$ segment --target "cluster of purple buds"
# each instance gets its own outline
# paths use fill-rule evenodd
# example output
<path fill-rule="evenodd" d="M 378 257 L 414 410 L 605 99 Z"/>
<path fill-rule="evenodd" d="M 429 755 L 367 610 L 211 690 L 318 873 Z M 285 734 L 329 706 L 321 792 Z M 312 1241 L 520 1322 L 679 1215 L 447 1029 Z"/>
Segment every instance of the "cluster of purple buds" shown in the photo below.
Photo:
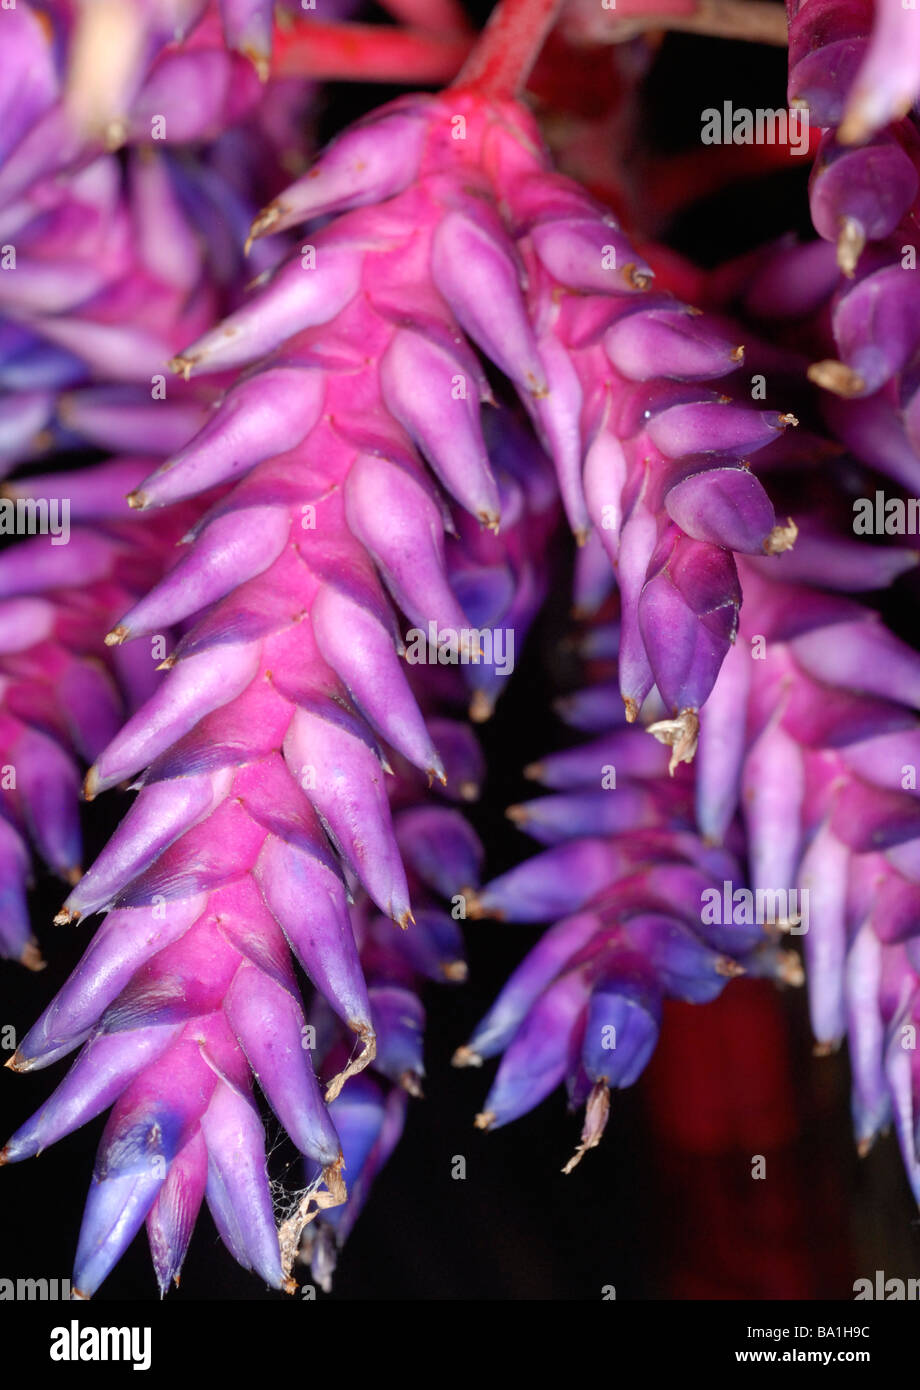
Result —
<path fill-rule="evenodd" d="M 863 567 L 853 563 L 853 542 L 843 540 L 835 556 L 833 542 L 824 542 L 824 589 L 744 569 L 745 604 L 739 638 L 703 714 L 696 784 L 698 827 L 711 842 L 720 843 L 739 809 L 744 820 L 750 888 L 768 898 L 778 889 L 797 891 L 813 1030 L 819 1051 L 834 1051 L 847 1035 L 853 1076 L 853 1123 L 862 1153 L 893 1120 L 907 1171 L 919 1201 L 920 1076 L 912 1043 L 920 1007 L 920 955 L 917 950 L 920 801 L 917 794 L 918 708 L 920 704 L 920 662 L 915 652 L 890 633 L 873 612 L 846 595 L 850 591 L 877 586 L 884 571 L 863 546 Z"/>
<path fill-rule="evenodd" d="M 242 246 L 254 199 L 275 185 L 282 160 L 300 138 L 296 133 L 306 99 L 299 87 L 277 80 L 263 89 L 249 63 L 227 51 L 204 17 L 188 45 L 170 44 L 182 11 L 202 11 L 202 5 L 78 4 L 29 5 L 24 1 L 1 16 L 6 78 L 0 90 L 0 465 L 4 472 L 37 455 L 89 445 L 115 452 L 171 454 L 199 428 L 209 396 L 167 380 L 165 364 L 176 349 L 235 303 L 243 267 Z M 119 76 L 111 61 L 113 21 L 153 27 L 157 39 L 134 43 L 126 33 L 120 54 L 136 58 Z M 278 251 L 268 243 L 256 258 L 255 274 L 273 264 Z M 211 144 L 191 158 L 184 147 L 206 138 Z M 106 115 L 83 109 L 84 100 L 108 105 Z M 110 150 L 126 142 L 133 148 L 124 162 Z M 218 81 L 209 72 L 231 66 Z"/>
<path fill-rule="evenodd" d="M 87 796 L 139 775 L 140 792 L 119 830 L 67 899 L 58 920 L 66 923 L 104 909 L 108 913 L 83 962 L 17 1049 L 13 1069 L 34 1070 L 86 1044 L 61 1087 L 3 1150 L 7 1162 L 29 1157 L 115 1102 L 97 1160 L 75 1268 L 75 1287 L 90 1295 L 146 1219 L 161 1288 L 177 1276 L 203 1195 L 230 1251 L 275 1287 L 288 1287 L 303 1225 L 321 1208 L 343 1201 L 342 1154 L 328 1102 L 371 1061 L 391 1084 L 415 1086 L 420 1075 L 420 1021 L 411 990 L 416 974 L 456 975 L 462 956 L 456 925 L 418 893 L 410 910 L 410 884 L 452 894 L 468 887 L 478 874 L 479 848 L 457 813 L 404 809 L 392 820 L 385 774 L 402 770 L 392 790 L 398 806 L 407 773 L 445 783 L 460 800 L 477 794 L 481 757 L 465 726 L 444 717 L 425 719 L 398 658 L 394 616 L 368 558 L 345 521 L 351 506 L 384 513 L 381 483 L 391 489 L 390 511 L 377 519 L 381 548 L 398 522 L 400 538 L 422 536 L 416 583 L 420 604 L 444 596 L 461 613 L 447 574 L 484 624 L 505 624 L 522 637 L 542 595 L 528 547 L 541 543 L 555 519 L 555 492 L 537 445 L 509 419 L 493 458 L 497 492 L 507 507 L 508 529 L 465 546 L 459 530 L 447 556 L 435 539 L 445 520 L 420 474 L 355 451 L 326 426 L 314 459 L 302 447 L 255 469 L 198 520 L 185 556 L 109 632 L 110 650 L 181 624 L 207 605 L 167 659 L 168 676 L 95 762 L 86 779 Z M 276 1227 L 261 1124 L 249 1095 L 251 1069 L 288 1135 L 319 1169 L 294 1211 Z M 349 1041 L 319 1047 L 325 1097 L 313 1072 L 312 1036 L 289 960 L 289 947 Z M 453 689 L 441 689 L 439 666 L 417 668 L 422 704 L 462 708 L 464 680 L 444 669 Z M 492 663 L 466 685 L 475 706 L 490 705 L 507 674 Z M 204 450 L 195 440 L 162 477 L 194 475 Z M 203 435 L 221 430 L 250 381 L 231 390 Z M 382 944 L 380 912 L 389 930 L 414 923 L 405 948 Z M 411 576 L 406 567 L 383 571 L 393 587 Z M 416 610 L 425 625 L 446 615 L 429 607 Z M 367 897 L 362 913 L 349 907 L 360 885 Z M 336 463 L 346 479 L 345 497 L 334 484 Z M 247 1139 L 240 1155 L 233 1137 L 241 1125 Z M 377 739 L 384 739 L 398 767 L 392 768 Z"/>
<path fill-rule="evenodd" d="M 810 184 L 811 216 L 819 236 L 836 246 L 838 277 L 827 262 L 812 283 L 810 303 L 797 306 L 799 314 L 821 310 L 808 375 L 825 392 L 824 413 L 831 430 L 868 463 L 910 487 L 915 477 L 920 407 L 914 361 L 920 342 L 917 326 L 920 316 L 917 264 L 920 169 L 920 139 L 913 110 L 920 88 L 920 21 L 915 10 L 897 0 L 882 0 L 876 5 L 807 4 L 790 13 L 790 101 L 805 106 L 822 131 Z"/>
<path fill-rule="evenodd" d="M 509 809 L 508 815 L 523 832 L 549 848 L 483 886 L 468 905 L 469 916 L 513 923 L 555 921 L 518 966 L 466 1045 L 455 1053 L 455 1065 L 469 1068 L 501 1054 L 499 1068 L 476 1122 L 481 1129 L 497 1128 L 525 1114 L 564 1082 L 571 1110 L 585 1108 L 581 1142 L 564 1171 L 571 1172 L 585 1152 L 599 1143 L 609 1114 L 610 1092 L 634 1084 L 656 1047 L 666 997 L 702 1004 L 716 998 L 731 978 L 747 973 L 794 985 L 803 982 L 798 957 L 784 948 L 778 925 L 728 920 L 704 910 L 708 901 L 723 901 L 723 884 L 743 882 L 743 867 L 733 851 L 700 835 L 695 826 L 693 777 L 686 767 L 670 775 L 666 749 L 617 716 L 615 662 L 620 634 L 616 621 L 590 627 L 580 646 L 591 657 L 597 678 L 586 688 L 557 702 L 560 714 L 574 728 L 595 737 L 529 765 L 525 774 L 552 793 Z"/>
<path fill-rule="evenodd" d="M 416 920 L 407 933 L 393 933 L 392 923 L 375 911 L 364 896 L 352 910 L 351 917 L 365 977 L 376 1038 L 376 1054 L 369 1068 L 331 1096 L 330 1112 L 341 1142 L 349 1194 L 346 1204 L 324 1209 L 305 1231 L 303 1254 L 319 1286 L 329 1291 L 338 1249 L 344 1243 L 369 1195 L 373 1180 L 391 1153 L 402 1132 L 408 1097 L 423 1095 L 425 1010 L 419 994 L 427 982 L 459 984 L 467 979 L 464 940 L 457 916 L 446 904 L 465 902 L 478 887 L 483 850 L 467 821 L 456 808 L 421 804 L 408 805 L 394 817 L 394 828 L 407 868 Z M 321 998 L 310 1013 L 318 1032 L 317 1049 L 324 1057 L 322 1071 L 343 1076 L 348 1067 L 349 1049 L 339 1023 Z M 454 740 L 468 743 L 470 772 L 482 758 L 469 726 L 457 723 L 453 731 Z"/>
<path fill-rule="evenodd" d="M 789 29 L 789 99 L 792 104 L 807 109 L 816 126 L 839 129 L 841 142 L 847 145 L 862 144 L 908 114 L 920 94 L 920 28 L 914 8 L 895 0 L 786 0 Z"/>
<path fill-rule="evenodd" d="M 124 488 L 144 475 L 150 461 L 125 459 L 103 464 L 77 474 L 43 475 L 4 484 L 2 506 L 11 511 L 24 507 L 45 529 L 0 554 L 0 595 L 3 599 L 0 644 L 0 758 L 3 768 L 0 796 L 3 896 L 0 912 L 0 953 L 38 969 L 43 962 L 30 930 L 25 891 L 31 876 L 30 845 L 51 871 L 73 884 L 80 878 L 82 857 L 79 812 L 80 768 L 99 754 L 129 714 L 153 692 L 157 662 L 142 648 L 113 651 L 100 661 L 98 633 L 157 579 L 188 518 L 181 509 L 148 528 L 139 526 L 123 500 Z"/>
<path fill-rule="evenodd" d="M 253 225 L 254 238 L 312 217 L 340 213 L 278 271 L 250 304 L 183 353 L 177 362 L 188 374 L 245 364 L 310 323 L 347 324 L 356 319 L 362 265 L 368 298 L 388 327 L 378 331 L 382 398 L 458 502 L 489 525 L 499 521 L 493 485 L 485 472 L 477 415 L 489 389 L 456 328 L 512 383 L 555 464 L 568 521 L 582 543 L 592 529 L 616 569 L 623 603 L 622 695 L 632 719 L 655 685 L 671 720 L 662 730 L 683 758 L 692 756 L 697 710 L 705 700 L 736 630 L 740 591 L 731 552 L 779 553 L 793 542 L 795 527 L 778 519 L 745 459 L 777 438 L 795 417 L 756 409 L 705 384 L 738 369 L 744 349 L 714 332 L 697 312 L 651 289 L 652 271 L 635 253 L 610 214 L 569 181 L 553 174 L 532 123 L 517 105 L 484 103 L 461 88 L 438 99 L 401 101 L 337 139 L 310 173 L 273 202 Z M 451 402 L 450 452 L 445 446 L 444 402 Z"/>

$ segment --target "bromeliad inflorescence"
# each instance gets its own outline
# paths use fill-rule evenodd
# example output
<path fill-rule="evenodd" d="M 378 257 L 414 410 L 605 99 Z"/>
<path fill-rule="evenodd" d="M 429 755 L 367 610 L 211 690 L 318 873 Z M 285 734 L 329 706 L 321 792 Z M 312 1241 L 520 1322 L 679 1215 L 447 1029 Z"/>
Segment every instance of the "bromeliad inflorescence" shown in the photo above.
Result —
<path fill-rule="evenodd" d="M 0 1164 L 28 1159 L 108 1109 L 77 1250 L 74 1290 L 93 1295 L 145 1222 L 161 1293 L 178 1279 L 202 1202 L 235 1260 L 275 1288 L 293 1290 L 300 1256 L 322 1287 L 425 1078 L 423 986 L 466 978 L 462 919 L 551 923 L 454 1060 L 468 1067 L 502 1055 L 476 1124 L 493 1129 L 523 1115 L 563 1083 L 585 1119 L 572 1167 L 601 1140 L 612 1092 L 635 1083 L 655 1049 L 667 997 L 705 1004 L 742 973 L 799 985 L 801 936 L 817 1046 L 851 1040 L 856 1135 L 863 1150 L 891 1120 L 918 1199 L 920 1072 L 903 1036 L 920 1021 L 916 768 L 917 657 L 863 600 L 913 569 L 917 550 L 856 541 L 846 508 L 855 485 L 916 483 L 916 291 L 907 254 L 918 211 L 918 23 L 890 5 L 806 4 L 790 12 L 790 95 L 822 128 L 810 189 L 817 242 L 771 246 L 703 277 L 663 255 L 664 279 L 696 285 L 695 304 L 657 286 L 657 250 L 556 164 L 522 91 L 563 5 L 553 0 L 504 0 L 473 47 L 465 14 L 443 0 L 436 25 L 413 0 L 390 4 L 419 72 L 454 63 L 444 92 L 403 96 L 340 131 L 313 161 L 305 128 L 315 88 L 290 72 L 297 47 L 372 70 L 374 29 L 348 23 L 349 4 L 315 21 L 261 2 L 24 1 L 2 16 L 12 78 L 0 91 L 0 230 L 15 255 L 0 283 L 0 443 L 7 500 L 66 498 L 74 524 L 67 546 L 33 536 L 0 555 L 0 743 L 16 779 L 2 790 L 0 949 L 34 968 L 47 941 L 26 911 L 30 846 L 71 885 L 58 924 L 105 914 L 81 962 L 17 1047 L 9 1068 L 26 1074 L 78 1053 L 56 1090 L 5 1144 Z M 488 777 L 474 727 L 490 717 L 550 591 L 572 583 L 588 675 L 559 712 L 585 738 L 527 769 L 549 793 L 508 812 L 541 852 L 484 883 L 488 852 L 462 813 Z M 80 764 L 86 802 L 124 785 L 138 793 L 123 821 L 82 876 L 77 800 Z M 303 1184 L 283 1202 L 273 1190 L 255 1082 L 304 1162 Z M 715 920 L 703 906 L 735 891 L 796 908 Z"/>

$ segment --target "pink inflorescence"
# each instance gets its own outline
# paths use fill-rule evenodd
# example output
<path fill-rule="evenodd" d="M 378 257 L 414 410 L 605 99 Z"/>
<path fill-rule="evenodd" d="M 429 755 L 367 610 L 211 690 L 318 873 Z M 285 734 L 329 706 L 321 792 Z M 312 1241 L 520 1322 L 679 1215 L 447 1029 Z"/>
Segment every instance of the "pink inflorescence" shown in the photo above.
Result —
<path fill-rule="evenodd" d="M 463 919 L 552 924 L 524 957 L 454 1062 L 470 1068 L 501 1057 L 476 1125 L 497 1129 L 562 1087 L 584 1120 L 569 1172 L 602 1136 L 613 1092 L 635 1083 L 653 1054 L 668 997 L 705 1004 L 742 973 L 807 987 L 818 1051 L 850 1041 L 855 1132 L 862 1152 L 892 1122 L 919 1201 L 920 1069 L 906 1040 L 920 1023 L 920 813 L 916 787 L 920 657 L 886 627 L 870 599 L 914 570 L 918 550 L 854 537 L 849 502 L 878 479 L 916 487 L 918 423 L 916 251 L 920 21 L 893 0 L 790 4 L 790 96 L 822 129 L 809 190 L 816 242 L 783 241 L 702 276 L 699 307 L 657 287 L 653 266 L 603 202 L 555 167 L 535 116 L 515 95 L 555 14 L 551 2 L 507 0 L 453 88 L 400 98 L 345 129 L 309 164 L 311 85 L 271 76 L 273 23 L 289 31 L 299 7 L 254 0 L 23 0 L 0 19 L 10 65 L 0 80 L 0 254 L 14 257 L 0 275 L 0 460 L 4 506 L 67 504 L 68 534 L 21 539 L 0 555 L 0 954 L 40 966 L 26 901 L 33 851 L 70 886 L 58 924 L 104 915 L 81 961 L 18 1046 L 9 1069 L 26 1074 L 77 1053 L 63 1081 L 0 1151 L 0 1165 L 28 1159 L 108 1109 L 77 1248 L 75 1296 L 92 1296 L 145 1223 L 160 1292 L 177 1282 L 203 1202 L 233 1258 L 274 1288 L 293 1291 L 298 1257 L 328 1290 L 339 1251 L 425 1084 L 426 986 L 466 979 Z M 525 771 L 546 793 L 507 812 L 540 851 L 497 877 L 464 813 L 488 777 L 475 727 L 490 718 L 549 594 L 572 594 L 584 683 L 556 703 L 573 739 Z M 78 791 L 87 801 L 126 785 L 137 794 L 116 832 L 82 875 Z M 254 1082 L 303 1161 L 303 1184 L 284 1196 L 273 1182 Z M 425 49 L 419 5 L 387 5 Z M 23 471 L 52 453 L 65 471 Z M 758 908 L 734 915 L 735 890 Z"/>

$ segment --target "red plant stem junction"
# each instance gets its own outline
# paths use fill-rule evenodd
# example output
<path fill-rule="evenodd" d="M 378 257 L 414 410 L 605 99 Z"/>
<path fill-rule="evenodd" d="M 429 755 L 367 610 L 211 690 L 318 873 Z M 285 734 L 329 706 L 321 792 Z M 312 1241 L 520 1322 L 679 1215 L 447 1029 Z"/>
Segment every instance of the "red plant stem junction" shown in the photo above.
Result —
<path fill-rule="evenodd" d="M 562 6 L 562 0 L 502 0 L 491 16 L 468 60 L 452 85 L 456 88 L 475 89 L 478 93 L 498 99 L 515 98 L 522 92 L 535 62 Z"/>

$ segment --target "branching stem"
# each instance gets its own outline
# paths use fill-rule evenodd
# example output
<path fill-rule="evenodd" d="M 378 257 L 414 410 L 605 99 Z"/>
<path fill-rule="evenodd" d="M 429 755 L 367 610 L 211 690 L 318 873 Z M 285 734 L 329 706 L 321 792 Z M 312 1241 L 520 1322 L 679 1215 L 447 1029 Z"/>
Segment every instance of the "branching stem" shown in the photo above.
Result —
<path fill-rule="evenodd" d="M 452 85 L 497 98 L 513 98 L 520 95 L 562 6 L 562 0 L 500 0 L 467 61 Z"/>

